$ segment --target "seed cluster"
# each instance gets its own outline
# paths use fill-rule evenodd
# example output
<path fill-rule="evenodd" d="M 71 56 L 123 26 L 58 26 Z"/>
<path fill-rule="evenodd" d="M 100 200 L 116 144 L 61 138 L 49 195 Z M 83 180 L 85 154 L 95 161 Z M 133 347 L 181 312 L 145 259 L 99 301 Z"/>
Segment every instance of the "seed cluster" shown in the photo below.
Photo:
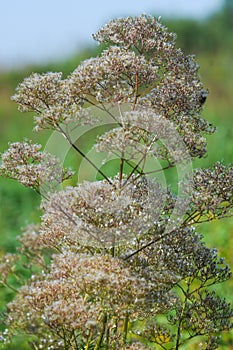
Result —
<path fill-rule="evenodd" d="M 41 151 L 40 150 L 42 146 L 38 144 L 34 144 L 30 141 L 25 141 L 23 142 L 15 142 L 10 144 L 8 150 L 2 154 L 2 161 L 0 169 L 0 174 L 12 179 L 15 179 L 25 186 L 30 187 L 39 192 L 40 192 L 43 187 L 48 191 L 50 189 L 52 190 L 63 181 L 69 178 L 73 175 L 73 172 L 69 169 L 64 170 L 60 164 L 59 159 L 51 155 Z"/>

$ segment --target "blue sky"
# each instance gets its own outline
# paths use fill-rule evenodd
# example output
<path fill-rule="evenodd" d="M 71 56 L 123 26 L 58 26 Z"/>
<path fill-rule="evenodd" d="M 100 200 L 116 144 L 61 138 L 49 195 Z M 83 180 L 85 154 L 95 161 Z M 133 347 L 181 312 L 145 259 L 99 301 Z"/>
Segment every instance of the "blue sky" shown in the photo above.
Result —
<path fill-rule="evenodd" d="M 173 16 L 180 17 L 203 18 L 220 8 L 223 0 L 112 0 L 101 0 L 95 1 L 81 0 L 0 0 L 0 69 L 15 67 L 23 64 L 38 63 L 49 61 L 54 61 L 70 55 L 86 45 L 93 43 L 91 36 L 97 29 L 114 17 L 119 17 L 130 15 L 138 15 L 142 13 L 151 14 L 164 17 Z"/>

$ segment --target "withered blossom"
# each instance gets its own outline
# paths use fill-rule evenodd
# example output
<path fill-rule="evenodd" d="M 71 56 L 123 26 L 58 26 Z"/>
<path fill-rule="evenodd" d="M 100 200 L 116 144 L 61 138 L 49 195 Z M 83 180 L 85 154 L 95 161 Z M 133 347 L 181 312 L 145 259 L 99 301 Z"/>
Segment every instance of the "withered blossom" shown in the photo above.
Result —
<path fill-rule="evenodd" d="M 233 169 L 231 165 L 226 166 L 218 162 L 211 167 L 206 169 L 197 169 L 194 173 L 192 185 L 192 197 L 190 203 L 190 208 L 188 212 L 186 221 L 192 224 L 199 222 L 203 222 L 230 216 L 232 215 L 233 201 L 233 194 L 232 190 L 233 180 Z"/>
<path fill-rule="evenodd" d="M 104 180 L 90 183 L 86 182 L 76 187 L 68 187 L 63 191 L 53 194 L 48 202 L 45 201 L 43 205 L 44 213 L 42 217 L 41 234 L 41 241 L 46 246 L 57 247 L 65 244 L 70 246 L 89 245 L 93 244 L 101 248 L 121 246 L 123 241 L 131 241 L 137 239 L 154 225 L 156 221 L 161 220 L 162 209 L 166 199 L 167 195 L 157 183 L 151 179 L 143 180 L 139 179 L 127 184 L 121 188 L 119 180 L 114 180 L 112 186 Z"/>
<path fill-rule="evenodd" d="M 42 145 L 34 144 L 30 141 L 25 140 L 24 142 L 16 142 L 9 144 L 8 150 L 3 153 L 1 157 L 2 160 L 0 168 L 0 174 L 12 179 L 14 179 L 18 181 L 26 187 L 29 187 L 38 192 L 51 191 L 59 185 L 65 180 L 71 177 L 74 173 L 69 169 L 63 169 L 60 164 L 60 160 L 54 156 L 41 151 Z"/>

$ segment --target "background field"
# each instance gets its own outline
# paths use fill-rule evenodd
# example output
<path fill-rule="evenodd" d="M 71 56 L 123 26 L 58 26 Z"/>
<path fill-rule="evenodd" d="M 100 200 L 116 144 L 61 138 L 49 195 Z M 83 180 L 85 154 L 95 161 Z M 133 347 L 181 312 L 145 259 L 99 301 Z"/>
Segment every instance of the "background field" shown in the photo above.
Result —
<path fill-rule="evenodd" d="M 194 162 L 194 167 L 206 167 L 219 160 L 225 163 L 232 162 L 233 116 L 233 13 L 225 8 L 219 13 L 203 22 L 185 20 L 181 21 L 167 21 L 167 26 L 178 34 L 178 45 L 187 53 L 196 55 L 196 60 L 200 65 L 200 73 L 205 86 L 210 91 L 202 115 L 217 127 L 216 133 L 208 137 L 208 157 Z M 18 112 L 17 107 L 10 99 L 17 85 L 32 72 L 62 71 L 66 77 L 83 59 L 97 54 L 97 49 L 87 49 L 66 61 L 47 66 L 37 67 L 28 67 L 20 71 L 8 72 L 0 72 L 0 152 L 6 149 L 9 141 L 21 141 L 25 137 L 37 142 L 45 144 L 50 134 L 49 132 L 43 132 L 38 134 L 32 133 L 32 114 L 25 115 Z M 15 237 L 19 235 L 22 227 L 28 223 L 38 221 L 40 214 L 39 210 L 40 198 L 32 191 L 24 188 L 16 182 L 0 178 L 0 203 L 1 207 L 0 218 L 0 254 L 9 251 L 14 251 L 17 244 Z M 204 224 L 197 229 L 203 233 L 205 240 L 210 247 L 216 247 L 233 269 L 233 224 L 232 219 L 226 219 Z M 220 295 L 225 296 L 233 302 L 233 281 L 231 280 L 218 287 Z M 0 308 L 2 309 L 7 301 L 11 299 L 11 295 L 0 288 Z M 233 335 L 224 339 L 221 349 L 233 349 Z"/>

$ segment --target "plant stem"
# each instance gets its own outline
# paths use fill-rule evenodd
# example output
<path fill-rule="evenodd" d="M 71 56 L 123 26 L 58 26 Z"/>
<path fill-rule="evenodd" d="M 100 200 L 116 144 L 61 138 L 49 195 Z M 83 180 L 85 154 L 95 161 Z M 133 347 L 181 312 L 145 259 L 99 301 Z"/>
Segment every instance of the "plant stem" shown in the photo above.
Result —
<path fill-rule="evenodd" d="M 138 96 L 139 80 L 138 70 L 136 70 L 135 81 L 135 93 L 133 106 L 133 110 L 135 109 L 137 102 Z"/>
<path fill-rule="evenodd" d="M 113 184 L 109 178 L 92 162 L 92 160 L 87 157 L 72 141 L 67 133 L 58 125 L 57 127 L 60 132 L 61 132 L 64 137 L 75 150 L 88 162 L 92 165 L 94 169 L 96 169 L 99 174 L 111 185 L 113 185 Z"/>
<path fill-rule="evenodd" d="M 109 339 L 110 333 L 109 335 L 110 331 L 108 326 L 107 328 L 106 335 L 106 350 L 109 350 Z"/>
<path fill-rule="evenodd" d="M 126 344 L 127 336 L 128 332 L 129 320 L 129 313 L 127 312 L 124 322 L 123 337 L 123 343 Z"/>
<path fill-rule="evenodd" d="M 13 292 L 18 293 L 19 293 L 19 291 L 13 287 L 11 286 L 6 282 L 0 281 L 0 285 L 1 284 L 6 287 L 13 291 Z"/>
<path fill-rule="evenodd" d="M 153 244 L 157 243 L 158 242 L 165 237 L 166 237 L 167 234 L 172 234 L 174 231 L 175 230 L 168 232 L 162 235 L 155 239 L 154 239 L 143 245 L 139 248 L 133 252 L 127 255 L 120 257 L 124 260 L 126 260 L 132 257 L 140 252 Z"/>
<path fill-rule="evenodd" d="M 87 342 L 85 346 L 84 350 L 88 350 L 89 348 L 89 346 L 91 342 L 92 333 L 90 332 Z"/>
<path fill-rule="evenodd" d="M 145 174 L 143 169 L 145 165 L 146 158 L 153 145 L 156 141 L 157 140 L 157 136 L 155 136 L 152 140 L 150 144 L 147 148 L 146 151 L 138 162 L 133 168 L 131 172 L 128 176 L 123 185 L 124 186 L 130 179 L 136 170 L 138 173 L 138 177 L 139 177 Z M 143 165 L 141 171 L 137 171 L 139 167 L 142 162 L 143 162 Z"/>
<path fill-rule="evenodd" d="M 114 246 L 110 248 L 110 252 L 112 257 L 116 256 L 115 255 L 115 246 Z"/>
<path fill-rule="evenodd" d="M 120 187 L 121 185 L 123 175 L 124 163 L 124 152 L 122 152 L 122 156 L 120 160 L 120 172 L 119 177 Z"/>
<path fill-rule="evenodd" d="M 191 281 L 189 279 L 188 288 L 187 286 L 187 291 L 185 291 L 182 289 L 180 290 L 183 290 L 184 296 L 185 297 L 184 300 L 183 305 L 179 319 L 177 330 L 176 341 L 175 350 L 178 350 L 180 345 L 181 329 L 181 325 L 183 320 L 184 310 L 185 312 L 186 303 L 188 299 L 188 295 Z"/>
<path fill-rule="evenodd" d="M 99 350 L 101 346 L 104 336 L 106 328 L 107 322 L 107 314 L 104 314 L 102 325 L 102 329 L 99 337 L 97 340 L 97 342 L 94 348 L 94 350 Z"/>

